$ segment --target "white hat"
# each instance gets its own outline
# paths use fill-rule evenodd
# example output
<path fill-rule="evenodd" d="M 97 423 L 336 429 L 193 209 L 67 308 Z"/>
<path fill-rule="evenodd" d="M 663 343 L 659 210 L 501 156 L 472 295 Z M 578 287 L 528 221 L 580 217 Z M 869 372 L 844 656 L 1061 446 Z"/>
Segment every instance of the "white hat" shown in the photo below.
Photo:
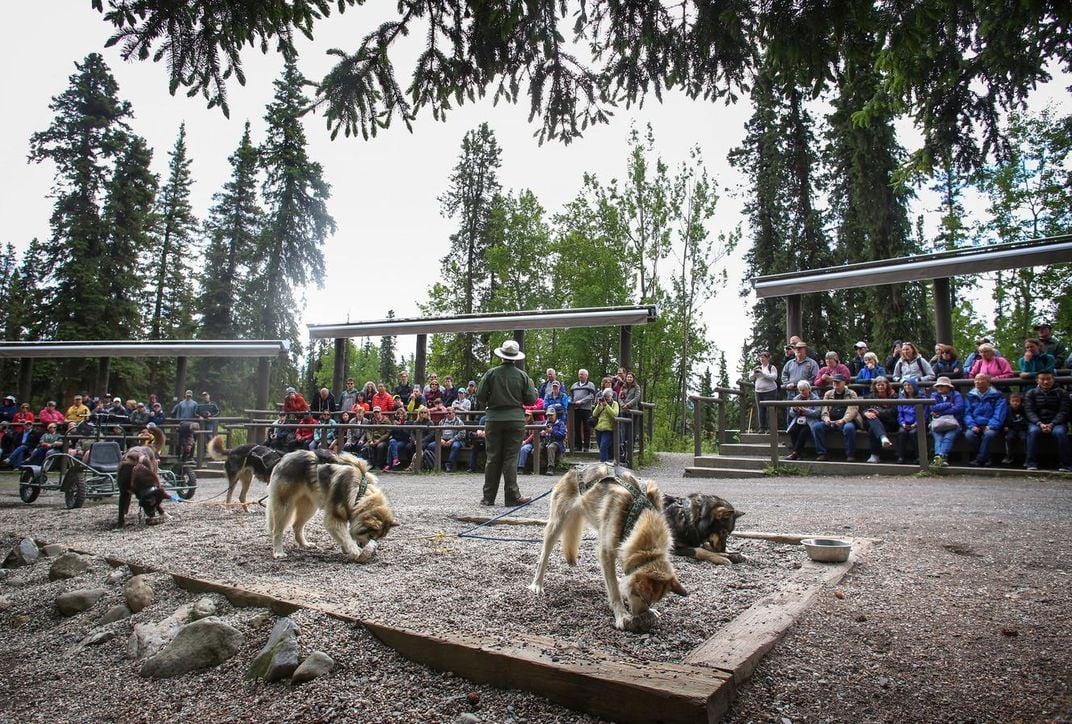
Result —
<path fill-rule="evenodd" d="M 518 342 L 514 340 L 508 340 L 503 343 L 501 347 L 494 350 L 494 354 L 505 360 L 520 360 L 525 359 L 525 354 L 521 352 Z"/>
<path fill-rule="evenodd" d="M 938 378 L 934 383 L 933 387 L 945 386 L 943 387 L 953 388 L 952 382 L 949 377 L 943 376 Z"/>
<path fill-rule="evenodd" d="M 862 348 L 867 348 L 868 346 L 866 342 L 862 341 L 859 341 L 855 343 L 854 348 L 858 349 L 859 348 L 864 347 Z"/>

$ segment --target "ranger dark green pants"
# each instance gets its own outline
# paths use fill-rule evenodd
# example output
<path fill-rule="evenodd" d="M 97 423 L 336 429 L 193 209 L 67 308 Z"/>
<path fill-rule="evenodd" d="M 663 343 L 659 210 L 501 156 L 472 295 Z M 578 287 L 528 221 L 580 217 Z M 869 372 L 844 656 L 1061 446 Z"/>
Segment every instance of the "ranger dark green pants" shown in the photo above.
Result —
<path fill-rule="evenodd" d="M 486 454 L 485 481 L 483 491 L 483 500 L 493 503 L 497 496 L 500 478 L 504 478 L 504 496 L 506 505 L 513 505 L 521 496 L 517 482 L 517 467 L 519 454 L 525 431 L 525 424 L 523 420 L 512 420 L 508 421 L 487 421 L 485 425 L 486 433 Z"/>

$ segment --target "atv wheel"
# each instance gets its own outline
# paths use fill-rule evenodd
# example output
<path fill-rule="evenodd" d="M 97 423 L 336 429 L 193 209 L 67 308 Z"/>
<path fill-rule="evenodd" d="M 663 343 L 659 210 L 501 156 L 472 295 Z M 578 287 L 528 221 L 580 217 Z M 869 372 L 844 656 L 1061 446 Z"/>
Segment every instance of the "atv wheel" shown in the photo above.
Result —
<path fill-rule="evenodd" d="M 23 470 L 20 477 L 19 496 L 22 501 L 27 504 L 32 503 L 37 499 L 41 491 L 41 486 L 35 484 L 34 476 L 32 470 Z"/>
<path fill-rule="evenodd" d="M 184 486 L 175 492 L 182 500 L 188 500 L 192 498 L 196 492 L 197 478 L 195 470 L 191 466 L 183 469 L 181 477 L 181 485 Z"/>
<path fill-rule="evenodd" d="M 82 507 L 85 501 L 86 495 L 86 490 L 85 479 L 83 473 L 75 467 L 71 467 L 66 472 L 63 477 L 61 486 L 65 494 L 65 505 L 67 509 L 74 509 Z"/>

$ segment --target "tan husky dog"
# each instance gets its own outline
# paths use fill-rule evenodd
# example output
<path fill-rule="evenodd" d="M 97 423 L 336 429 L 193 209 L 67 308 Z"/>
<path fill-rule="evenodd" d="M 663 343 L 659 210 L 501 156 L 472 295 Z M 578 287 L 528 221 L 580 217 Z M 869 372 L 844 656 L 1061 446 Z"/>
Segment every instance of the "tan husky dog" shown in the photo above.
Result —
<path fill-rule="evenodd" d="M 662 511 L 662 495 L 653 481 L 640 482 L 629 470 L 599 464 L 571 470 L 563 476 L 553 489 L 542 549 L 530 590 L 539 595 L 543 590 L 543 578 L 551 552 L 557 540 L 561 538 L 564 558 L 569 565 L 576 565 L 585 523 L 597 530 L 599 542 L 599 555 L 609 603 L 618 629 L 639 629 L 650 625 L 649 610 L 670 591 L 682 596 L 688 594 L 677 577 L 668 555 L 672 537 Z M 621 558 L 624 577 L 619 583 L 616 572 L 616 562 Z"/>

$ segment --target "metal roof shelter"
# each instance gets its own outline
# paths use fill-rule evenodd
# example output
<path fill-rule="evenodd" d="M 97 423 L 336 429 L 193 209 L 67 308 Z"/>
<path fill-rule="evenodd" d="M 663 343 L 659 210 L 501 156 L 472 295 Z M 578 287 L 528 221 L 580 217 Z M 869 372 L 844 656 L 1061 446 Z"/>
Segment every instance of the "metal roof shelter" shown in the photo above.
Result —
<path fill-rule="evenodd" d="M 272 359 L 289 351 L 290 343 L 285 340 L 161 340 L 145 341 L 114 340 L 110 341 L 70 341 L 6 342 L 0 343 L 0 358 L 20 358 L 20 399 L 29 399 L 33 359 L 98 358 L 97 390 L 104 391 L 108 385 L 111 358 L 175 357 L 177 361 L 176 378 L 176 396 L 181 398 L 186 384 L 185 378 L 188 357 L 212 358 L 258 358 L 257 400 L 259 408 L 267 404 L 269 372 Z"/>
<path fill-rule="evenodd" d="M 950 343 L 952 339 L 952 314 L 949 277 L 1072 262 L 1072 234 L 929 254 L 757 277 L 752 280 L 757 298 L 785 296 L 787 302 L 786 321 L 787 337 L 801 334 L 802 327 L 800 294 L 914 281 L 932 281 L 934 286 L 936 335 L 939 342 Z"/>
<path fill-rule="evenodd" d="M 376 336 L 417 335 L 414 374 L 416 382 L 423 384 L 425 375 L 427 335 L 438 333 L 459 333 L 513 331 L 514 338 L 524 350 L 524 330 L 536 329 L 620 326 L 619 360 L 623 367 L 631 367 L 631 331 L 633 325 L 645 324 L 657 318 L 657 305 L 522 311 L 437 317 L 380 320 L 340 324 L 321 324 L 307 325 L 311 339 L 334 339 L 336 352 L 333 379 L 334 389 L 342 389 L 345 367 L 344 351 L 346 338 Z"/>

